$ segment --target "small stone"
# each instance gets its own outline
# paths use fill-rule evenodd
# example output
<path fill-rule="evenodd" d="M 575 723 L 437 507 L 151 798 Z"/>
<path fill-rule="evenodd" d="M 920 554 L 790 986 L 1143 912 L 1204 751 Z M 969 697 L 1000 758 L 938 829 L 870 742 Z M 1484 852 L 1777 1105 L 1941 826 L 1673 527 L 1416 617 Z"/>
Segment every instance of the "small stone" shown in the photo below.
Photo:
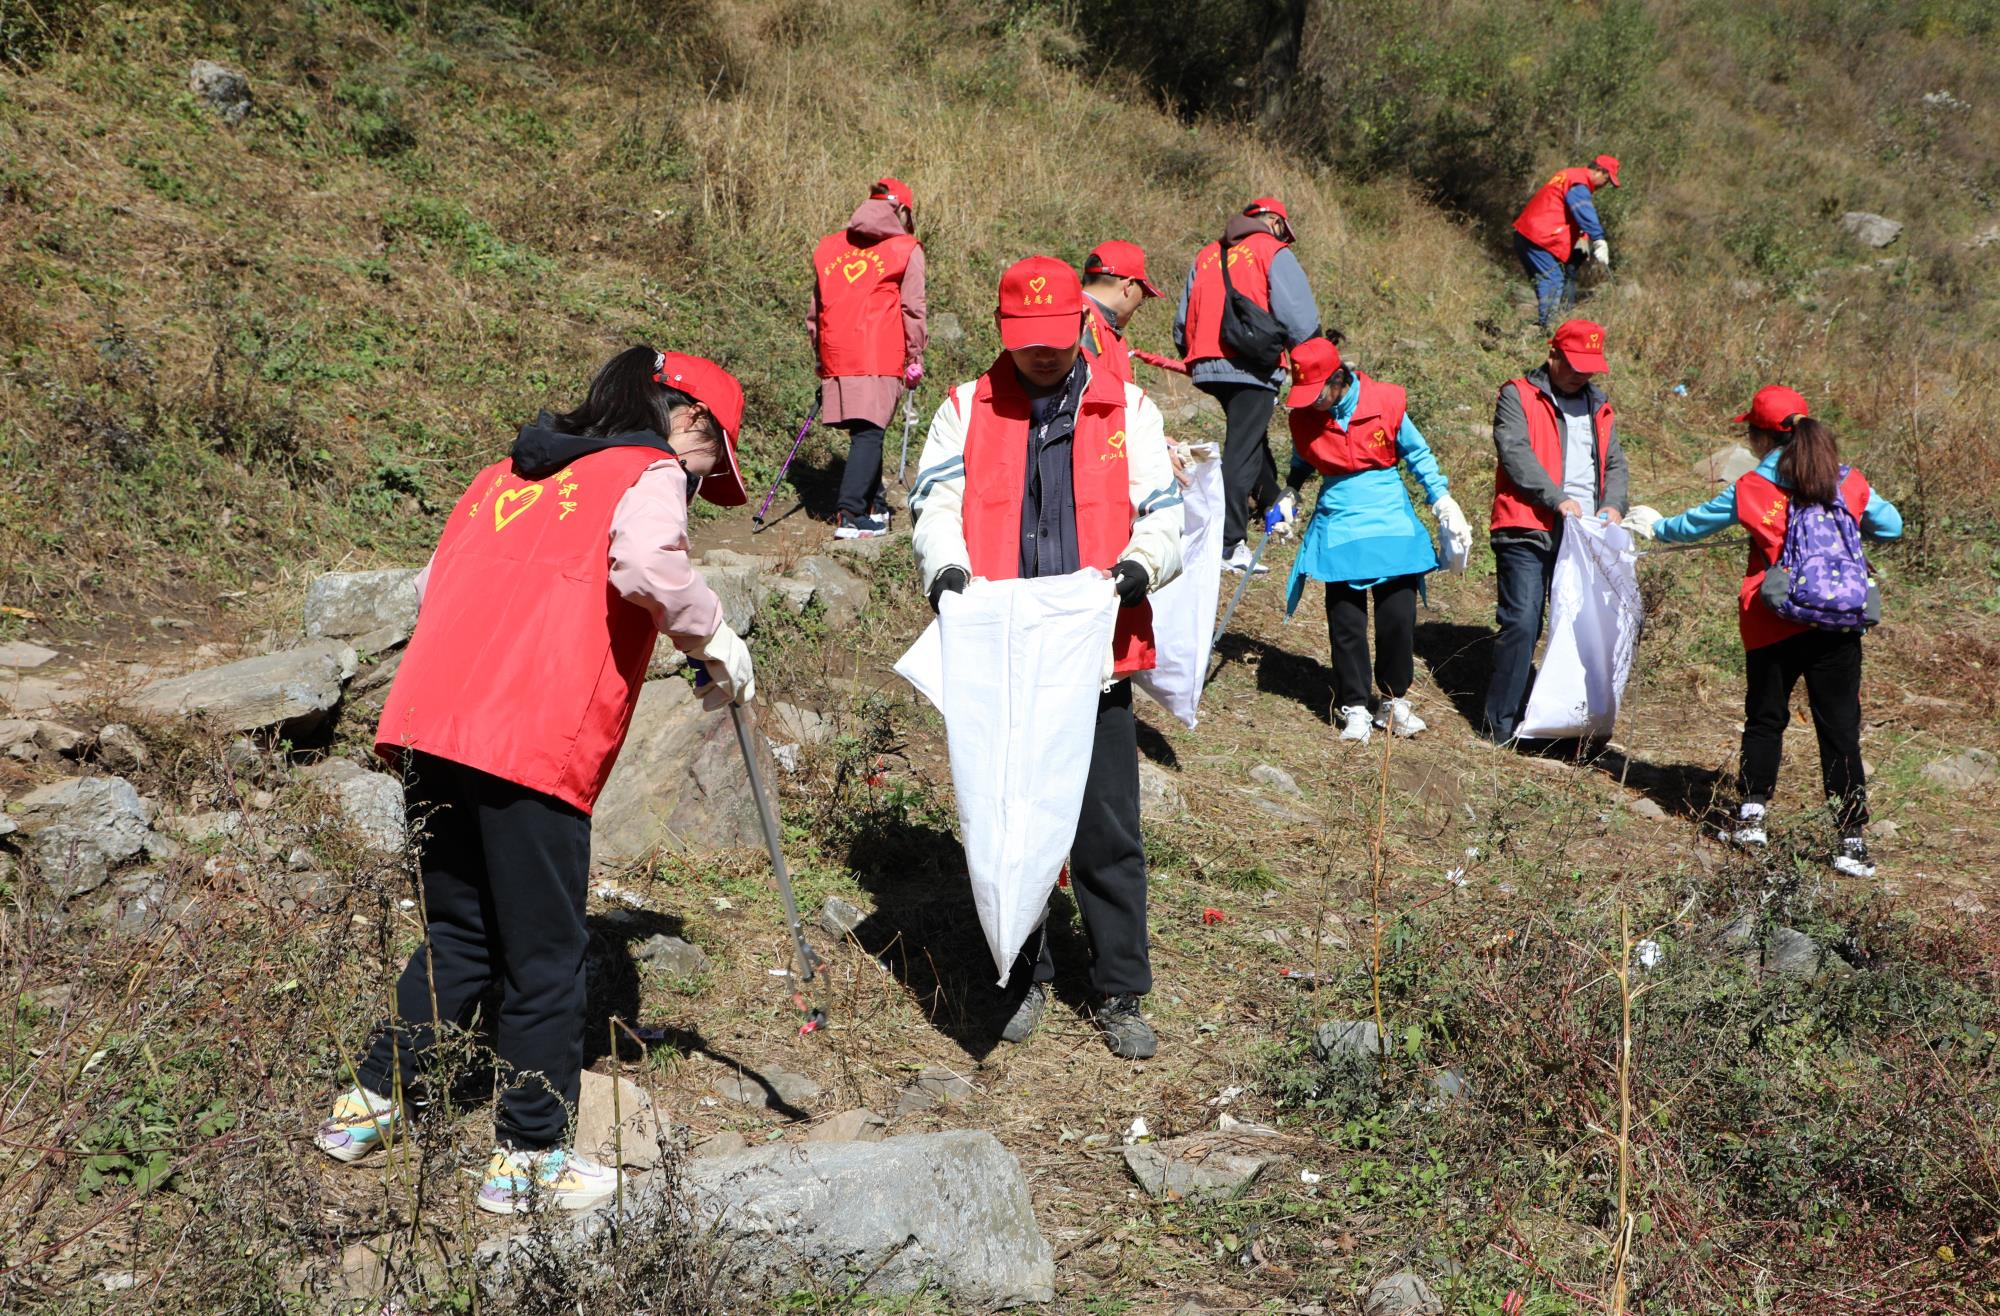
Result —
<path fill-rule="evenodd" d="M 1959 792 L 1971 791 L 1989 783 L 2000 771 L 2000 761 L 1991 752 L 1976 748 L 1967 748 L 1958 753 L 1925 765 L 1920 772 L 1927 780 L 1947 789 Z"/>
<path fill-rule="evenodd" d="M 1628 808 L 1631 813 L 1638 817 L 1650 820 L 1664 820 L 1667 816 L 1665 810 L 1656 802 L 1646 797 L 1640 797 L 1628 803 Z"/>
<path fill-rule="evenodd" d="M 823 743 L 833 735 L 832 721 L 816 711 L 779 700 L 769 706 L 772 714 L 768 730 L 805 745 L 817 745 Z"/>
<path fill-rule="evenodd" d="M 1393 1035 L 1387 1047 L 1383 1048 L 1381 1035 L 1372 1021 L 1332 1021 L 1318 1027 L 1312 1048 L 1316 1057 L 1323 1060 L 1339 1056 L 1349 1056 L 1374 1064 L 1386 1053 L 1394 1053 Z"/>
<path fill-rule="evenodd" d="M 1150 1195 L 1158 1199 L 1185 1198 L 1214 1201 L 1234 1197 L 1253 1182 L 1272 1159 L 1245 1150 L 1239 1136 L 1214 1133 L 1132 1145 L 1122 1149 L 1129 1170 Z"/>
<path fill-rule="evenodd" d="M 934 343 L 954 343 L 964 339 L 965 333 L 959 318 L 953 313 L 946 311 L 932 313 L 928 318 L 928 333 L 930 341 Z"/>
<path fill-rule="evenodd" d="M 402 779 L 389 773 L 373 771 L 344 758 L 328 758 L 301 771 L 300 778 L 314 784 L 331 796 L 348 823 L 369 847 L 386 852 L 401 852 L 406 842 L 405 801 Z"/>
<path fill-rule="evenodd" d="M 241 811 L 228 810 L 224 811 L 210 811 L 177 817 L 166 825 L 181 838 L 191 844 L 199 844 L 236 837 L 242 831 L 245 819 Z"/>
<path fill-rule="evenodd" d="M 776 1067 L 769 1067 L 762 1070 L 745 1069 L 731 1072 L 714 1084 L 713 1089 L 719 1096 L 742 1105 L 775 1109 L 786 1106 L 799 1111 L 822 1094 L 820 1086 L 809 1077 Z"/>
<path fill-rule="evenodd" d="M 969 1098 L 977 1091 L 976 1086 L 968 1079 L 947 1068 L 929 1067 L 920 1071 L 915 1081 L 900 1092 L 896 1115 L 902 1115 L 922 1111 L 945 1101 Z"/>
<path fill-rule="evenodd" d="M 122 774 L 139 770 L 148 764 L 149 754 L 144 744 L 130 727 L 118 722 L 101 727 L 96 738 L 95 756 L 100 765 L 114 773 Z"/>
<path fill-rule="evenodd" d="M 189 89 L 212 109 L 224 122 L 232 126 L 239 124 L 246 118 L 251 108 L 250 88 L 247 78 L 241 73 L 209 60 L 197 60 L 190 70 Z"/>
<path fill-rule="evenodd" d="M 655 934 L 634 950 L 634 959 L 641 963 L 663 971 L 675 978 L 693 978 L 708 971 L 713 963 L 702 950 L 684 939 L 664 934 Z"/>
<path fill-rule="evenodd" d="M 313 864 L 313 854 L 304 847 L 295 847 L 287 854 L 285 862 L 289 872 L 303 872 L 309 870 Z"/>
<path fill-rule="evenodd" d="M 1868 835 L 1879 840 L 1892 840 L 1896 838 L 1899 832 L 1899 826 L 1894 820 L 1886 819 L 1879 819 L 1871 822 L 1866 829 Z"/>
<path fill-rule="evenodd" d="M 1901 223 L 1881 215 L 1868 212 L 1851 211 L 1843 214 L 1839 221 L 1843 231 L 1864 245 L 1876 249 L 1885 248 L 1897 241 L 1903 228 Z"/>
<path fill-rule="evenodd" d="M 99 1273 L 95 1278 L 98 1284 L 107 1292 L 120 1292 L 132 1290 L 138 1286 L 139 1279 L 135 1272 L 128 1271 L 108 1271 Z"/>
<path fill-rule="evenodd" d="M 818 925 L 834 937 L 844 938 L 850 935 L 870 917 L 869 912 L 838 896 L 833 896 L 825 901 L 818 916 Z"/>
<path fill-rule="evenodd" d="M 694 1144 L 689 1153 L 691 1158 L 709 1158 L 729 1155 L 746 1150 L 748 1146 L 747 1140 L 742 1134 L 732 1130 L 722 1130 Z"/>
<path fill-rule="evenodd" d="M 846 1111 L 813 1125 L 807 1132 L 807 1140 L 815 1142 L 840 1141 L 874 1142 L 882 1139 L 886 1130 L 886 1119 L 872 1111 L 863 1108 Z"/>
<path fill-rule="evenodd" d="M 1757 937 L 1757 919 L 1753 913 L 1744 913 L 1721 930 L 1718 939 L 1723 946 L 1740 949 L 1745 962 L 1752 970 L 1795 977 L 1813 977 L 1823 973 L 1839 976 L 1851 973 L 1853 968 L 1837 955 L 1824 950 L 1808 935 L 1782 925 L 1773 925 L 1760 947 Z"/>
<path fill-rule="evenodd" d="M 1363 1304 L 1364 1316 L 1443 1316 L 1445 1309 L 1441 1300 L 1429 1286 L 1413 1272 L 1406 1270 L 1387 1277 L 1371 1286 Z"/>
<path fill-rule="evenodd" d="M 616 1162 L 635 1169 L 651 1169 L 661 1160 L 662 1123 L 649 1093 L 629 1080 L 586 1070 L 582 1074 L 574 1128 L 577 1149 L 606 1165 Z"/>
<path fill-rule="evenodd" d="M 1274 765 L 1259 762 L 1249 770 L 1249 776 L 1253 780 L 1271 787 L 1287 795 L 1300 796 L 1302 792 L 1296 781 L 1290 773 Z"/>
<path fill-rule="evenodd" d="M 1172 773 L 1151 761 L 1142 759 L 1139 766 L 1140 802 L 1142 820 L 1149 822 L 1166 822 L 1181 818 L 1186 812 L 1185 801 Z"/>
<path fill-rule="evenodd" d="M 18 670 L 26 670 L 40 667 L 59 656 L 57 651 L 26 641 L 0 642 L 0 667 Z"/>

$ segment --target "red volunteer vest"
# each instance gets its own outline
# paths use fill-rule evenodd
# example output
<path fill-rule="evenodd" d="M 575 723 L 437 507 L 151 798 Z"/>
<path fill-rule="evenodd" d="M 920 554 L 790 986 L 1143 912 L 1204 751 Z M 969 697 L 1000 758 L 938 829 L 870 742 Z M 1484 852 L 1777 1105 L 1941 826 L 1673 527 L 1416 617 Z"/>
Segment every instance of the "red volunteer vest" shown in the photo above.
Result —
<path fill-rule="evenodd" d="M 977 381 L 966 426 L 963 528 L 973 575 L 995 580 L 1018 579 L 1028 439 L 1029 402 L 1005 353 Z M 1080 405 L 1072 445 L 1078 555 L 1083 566 L 1110 571 L 1129 542 L 1134 521 L 1125 444 L 1125 385 L 1105 372 L 1093 370 Z M 1123 677 L 1155 666 L 1150 602 L 1118 610 L 1113 643 L 1114 673 Z"/>
<path fill-rule="evenodd" d="M 1524 377 L 1502 386 L 1516 389 L 1528 424 L 1532 449 L 1539 463 L 1559 487 L 1563 482 L 1564 423 L 1552 400 Z M 1527 500 L 1502 467 L 1496 470 L 1494 499 L 1490 521 L 1491 531 L 1506 528 L 1556 530 L 1558 514 Z M 1614 426 L 1613 409 L 1607 400 L 1592 418 L 1596 442 L 1596 493 L 1601 496 L 1603 471 Z"/>
<path fill-rule="evenodd" d="M 1202 249 L 1196 257 L 1185 322 L 1188 361 L 1223 358 L 1229 355 L 1220 341 L 1220 330 L 1226 294 L 1219 265 L 1221 245 L 1218 241 Z M 1236 290 L 1260 306 L 1269 309 L 1269 270 L 1272 259 L 1286 245 L 1270 233 L 1254 233 L 1229 247 L 1229 278 Z"/>
<path fill-rule="evenodd" d="M 813 259 L 819 302 L 817 329 L 820 377 L 901 375 L 905 365 L 906 350 L 901 311 L 901 280 L 919 240 L 910 235 L 891 236 L 867 247 L 853 244 L 844 230 L 826 236 L 816 246 Z"/>
<path fill-rule="evenodd" d="M 1396 441 L 1406 413 L 1407 395 L 1403 388 L 1378 382 L 1356 369 L 1360 390 L 1354 413 L 1345 429 L 1336 423 L 1331 412 L 1309 407 L 1290 410 L 1288 417 L 1294 447 L 1299 457 L 1323 475 L 1338 476 L 1394 466 L 1399 458 Z"/>
<path fill-rule="evenodd" d="M 653 448 L 620 447 L 592 454 L 541 480 L 523 480 L 505 460 L 484 470 L 460 498 L 437 545 L 416 629 L 392 684 L 376 735 L 376 754 L 395 764 L 405 748 L 426 752 L 546 794 L 590 812 L 626 736 L 657 633 L 651 615 L 610 588 L 608 552 L 611 521 L 620 498 L 663 453 Z"/>
<path fill-rule="evenodd" d="M 1514 222 L 1513 228 L 1529 241 L 1554 255 L 1558 260 L 1567 261 L 1573 253 L 1580 232 L 1571 219 L 1565 199 L 1567 192 L 1576 185 L 1591 186 L 1589 171 L 1586 167 L 1572 167 L 1559 170 L 1537 190 Z"/>
<path fill-rule="evenodd" d="M 1735 485 L 1736 515 L 1751 539 L 1745 573 L 1739 594 L 1739 630 L 1746 649 L 1760 648 L 1812 628 L 1775 614 L 1758 594 L 1765 575 L 1781 552 L 1788 521 L 1790 493 L 1754 471 L 1741 476 Z M 1858 523 L 1871 497 L 1871 489 L 1861 472 L 1851 467 L 1837 492 Z"/>
<path fill-rule="evenodd" d="M 1086 295 L 1084 302 L 1088 317 L 1082 339 L 1083 348 L 1092 363 L 1093 375 L 1101 373 L 1110 375 L 1122 383 L 1136 383 L 1133 374 L 1130 349 L 1118 330 L 1096 303 Z"/>

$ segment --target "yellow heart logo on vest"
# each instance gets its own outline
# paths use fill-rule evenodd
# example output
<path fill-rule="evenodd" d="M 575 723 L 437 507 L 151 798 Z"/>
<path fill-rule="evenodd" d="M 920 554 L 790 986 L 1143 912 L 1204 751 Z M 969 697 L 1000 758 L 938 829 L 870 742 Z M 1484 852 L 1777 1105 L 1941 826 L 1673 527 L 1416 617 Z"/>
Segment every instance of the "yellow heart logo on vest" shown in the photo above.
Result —
<path fill-rule="evenodd" d="M 494 509 L 495 531 L 499 531 L 534 504 L 542 494 L 542 487 L 539 483 L 501 492 L 496 501 Z M 510 509 L 510 504 L 519 504 Z"/>
<path fill-rule="evenodd" d="M 857 280 L 868 268 L 868 262 L 864 259 L 847 264 L 842 267 L 842 273 L 850 284 Z"/>
<path fill-rule="evenodd" d="M 1047 281 L 1045 276 L 1037 276 L 1029 280 L 1029 286 L 1032 292 L 1040 293 L 1045 286 Z"/>

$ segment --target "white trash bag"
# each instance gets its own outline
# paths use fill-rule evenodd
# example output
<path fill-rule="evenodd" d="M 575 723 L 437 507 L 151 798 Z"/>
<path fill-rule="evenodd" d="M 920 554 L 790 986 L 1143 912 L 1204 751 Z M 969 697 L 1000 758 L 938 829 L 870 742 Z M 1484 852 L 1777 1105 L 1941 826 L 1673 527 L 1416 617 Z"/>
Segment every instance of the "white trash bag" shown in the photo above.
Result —
<path fill-rule="evenodd" d="M 1565 527 L 1551 580 L 1547 647 L 1517 734 L 1532 739 L 1609 737 L 1614 731 L 1620 699 L 1630 673 L 1643 614 L 1632 533 L 1594 518 L 1569 518 Z"/>
<path fill-rule="evenodd" d="M 1197 711 L 1210 658 L 1221 577 L 1224 493 L 1219 451 L 1213 444 L 1203 444 L 1190 449 L 1190 483 L 1183 492 L 1184 526 L 1182 541 L 1182 573 L 1150 596 L 1157 661 L 1153 670 L 1135 673 L 1132 682 L 1192 730 L 1197 724 Z"/>
<path fill-rule="evenodd" d="M 1003 987 L 1024 941 L 1040 923 L 1076 832 L 1094 742 L 1096 711 L 1118 607 L 1116 589 L 1103 573 L 1084 571 L 1065 577 L 1001 581 L 974 580 L 963 592 L 943 594 L 939 617 L 894 667 L 944 714 L 956 804 L 975 907 Z"/>

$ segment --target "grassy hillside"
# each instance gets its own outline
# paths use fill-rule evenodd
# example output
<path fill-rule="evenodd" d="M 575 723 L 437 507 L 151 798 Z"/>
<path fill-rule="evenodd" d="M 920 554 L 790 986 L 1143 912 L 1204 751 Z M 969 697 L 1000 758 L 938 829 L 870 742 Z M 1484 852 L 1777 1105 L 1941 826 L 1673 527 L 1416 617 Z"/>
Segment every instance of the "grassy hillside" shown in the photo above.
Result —
<path fill-rule="evenodd" d="M 696 1132 L 796 1137 L 782 1121 L 701 1105 L 717 1052 L 809 1069 L 839 1100 L 882 1108 L 921 1065 L 973 1066 L 978 1095 L 895 1128 L 990 1127 L 1027 1165 L 1066 1313 L 1356 1310 L 1356 1287 L 1408 1264 L 1465 1313 L 1608 1311 L 1624 1254 L 1631 1312 L 1988 1312 L 2000 1301 L 1994 784 L 1955 793 L 1922 771 L 1958 748 L 2000 749 L 1992 674 L 2000 665 L 2000 239 L 2000 54 L 1990 7 L 1971 0 L 1312 2 L 1279 116 L 1256 128 L 1260 48 L 1240 36 L 1257 3 L 689 0 L 129 4 L 0 3 L 0 633 L 151 655 L 160 615 L 223 644 L 295 624 L 303 583 L 318 570 L 420 562 L 456 492 L 539 407 L 569 403 L 597 361 L 638 338 L 719 357 L 746 383 L 745 474 L 768 483 L 813 395 L 804 254 L 885 171 L 913 183 L 934 309 L 963 327 L 929 353 L 932 380 L 970 378 L 998 349 L 989 314 L 998 269 L 1031 250 L 1076 259 L 1106 236 L 1139 240 L 1167 284 L 1247 197 L 1284 196 L 1325 316 L 1372 372 L 1403 384 L 1469 515 L 1486 519 L 1493 389 L 1544 353 L 1504 229 L 1531 182 L 1588 151 L 1620 154 L 1628 184 L 1603 200 L 1616 263 L 1584 308 L 1607 324 L 1635 498 L 1672 512 L 1710 492 L 1691 465 L 1738 437 L 1727 421 L 1760 381 L 1800 386 L 1911 524 L 1910 543 L 1881 553 L 1891 621 L 1869 640 L 1866 741 L 1886 875 L 1875 885 L 1826 878 L 1809 731 L 1795 722 L 1783 790 L 1800 805 L 1769 858 L 1745 859 L 1701 839 L 1729 782 L 1741 701 L 1733 552 L 1645 563 L 1649 624 L 1620 745 L 1584 763 L 1483 754 L 1470 735 L 1491 613 L 1490 557 L 1433 586 L 1419 637 L 1427 737 L 1349 755 L 1333 739 L 1318 605 L 1287 625 L 1271 585 L 1249 595 L 1196 733 L 1147 711 L 1145 756 L 1174 770 L 1188 816 L 1149 829 L 1162 1060 L 1137 1069 L 1107 1060 L 1073 1010 L 1082 933 L 1066 921 L 1063 1017 L 1034 1048 L 990 1052 L 937 718 L 885 671 L 926 617 L 900 545 L 882 558 L 867 625 L 833 636 L 811 619 L 759 631 L 760 681 L 836 723 L 787 792 L 801 895 L 875 905 L 877 932 L 833 951 L 832 1032 L 801 1043 L 764 970 L 783 956 L 760 856 L 651 865 L 617 877 L 667 916 L 593 915 L 600 940 L 681 931 L 718 960 L 703 981 L 632 976 L 627 1017 L 671 1021 L 665 1041 L 592 1059 L 645 1080 Z M 379 1179 L 334 1175 L 299 1142 L 411 942 L 404 873 L 366 862 L 267 766 L 254 781 L 197 733 L 149 723 L 148 793 L 206 809 L 270 786 L 274 822 L 338 879 L 320 904 L 279 901 L 274 862 L 193 852 L 175 870 L 191 900 L 172 935 L 136 941 L 12 896 L 0 969 L 20 983 L 0 1169 L 0 1302 L 75 1312 L 119 1309 L 99 1274 L 142 1270 L 162 1311 L 318 1311 L 365 1242 L 427 1312 L 472 1308 L 461 1172 L 482 1150 L 475 1108 Z M 1211 1125 L 1227 1090 L 1238 1111 L 1283 1125 L 1283 1161 L 1250 1195 L 1221 1205 L 1141 1200 L 1116 1150 L 1133 1116 L 1175 1134 Z M 1769 977 L 1715 944 L 1716 929 L 1743 911 L 1807 933 L 1856 971 Z M 674 1234 L 584 1309 L 696 1311 L 700 1246 Z M 1378 998 L 1399 1050 L 1380 1071 L 1312 1053 L 1318 1023 L 1373 1017 Z M 248 73 L 255 109 L 232 129 L 188 92 L 188 65 L 207 57 Z M 1625 927 L 1663 947 L 1667 968 L 1633 1011 L 1615 987 Z M 771 1299 L 780 1309 L 950 1311 L 936 1294 L 893 1305 L 811 1287 Z M 1902 219 L 1902 240 L 1878 253 L 1841 234 L 1848 209 Z M 812 439 L 794 483 L 824 500 L 841 447 Z M 1254 763 L 1285 767 L 1303 789 L 1279 799 L 1245 781 Z M 1171 307 L 1146 306 L 1133 336 L 1168 352 Z M 555 1274 L 513 1310 L 577 1310 Z M 1620 1253 L 1617 1202 L 1631 1193 L 1643 1222 Z M 738 514 L 697 526 L 697 541 L 743 536 Z M 0 763 L 10 795 L 48 769 Z M 792 520 L 787 554 L 821 534 Z"/>

